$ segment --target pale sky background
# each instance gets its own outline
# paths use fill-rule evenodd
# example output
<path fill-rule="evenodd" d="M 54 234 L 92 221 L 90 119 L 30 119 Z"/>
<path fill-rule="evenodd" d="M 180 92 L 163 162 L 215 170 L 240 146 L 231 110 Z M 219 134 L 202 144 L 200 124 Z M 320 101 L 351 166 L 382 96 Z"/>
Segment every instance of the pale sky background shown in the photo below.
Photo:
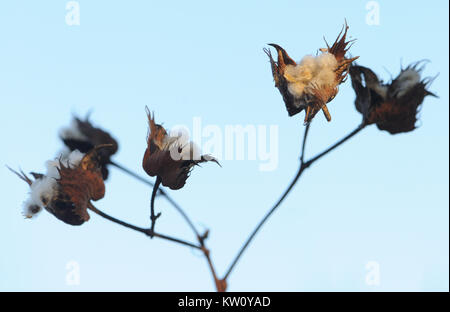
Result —
<path fill-rule="evenodd" d="M 20 207 L 27 196 L 28 186 L 9 172 L 3 165 L 30 171 L 42 171 L 46 160 L 54 158 L 62 146 L 58 138 L 58 130 L 69 123 L 72 113 L 83 115 L 92 109 L 92 122 L 112 132 L 121 147 L 114 160 L 142 174 L 141 164 L 147 130 L 145 105 L 155 112 L 157 121 L 169 127 L 183 123 L 191 128 L 193 117 L 200 117 L 204 125 L 278 125 L 279 162 L 276 171 L 259 172 L 259 160 L 222 160 L 223 169 L 211 163 L 195 169 L 184 189 L 169 192 L 185 209 L 199 227 L 212 230 L 208 241 L 219 275 L 223 274 L 248 234 L 285 189 L 297 171 L 304 114 L 289 118 L 278 90 L 274 88 L 268 60 L 262 49 L 270 42 L 281 44 L 296 61 L 324 46 L 323 36 L 332 44 L 346 19 L 350 27 L 348 35 L 357 39 L 350 54 L 361 56 L 357 63 L 370 67 L 386 80 L 400 71 L 400 65 L 423 59 L 430 59 L 423 76 L 440 74 L 430 88 L 441 98 L 427 97 L 420 113 L 419 128 L 414 132 L 392 136 L 372 126 L 309 169 L 280 209 L 264 227 L 229 278 L 229 291 L 448 291 L 449 285 L 448 66 L 448 1 L 379 1 L 379 25 L 367 25 L 366 1 L 133 1 L 80 1 L 80 26 L 70 26 L 65 23 L 66 1 L 1 1 L 0 6 L 0 115 L 2 150 L 0 176 L 2 204 L 0 211 L 0 291 L 213 291 L 214 287 L 205 260 L 199 253 L 165 241 L 153 240 L 91 214 L 91 220 L 79 228 L 66 225 L 45 211 L 35 220 L 24 220 Z M 105 198 L 96 204 L 101 210 L 137 225 L 148 226 L 150 189 L 112 167 Z M 328 124 L 320 113 L 312 124 L 306 157 L 313 156 L 356 127 L 361 118 L 354 108 L 354 93 L 348 80 L 329 107 L 333 120 Z M 160 197 L 155 208 L 163 213 L 156 226 L 159 231 L 192 240 L 193 235 L 167 202 Z M 67 264 L 76 260 L 80 269 L 80 285 L 66 285 Z M 372 261 L 379 263 L 380 285 L 368 285 L 366 264 Z"/>

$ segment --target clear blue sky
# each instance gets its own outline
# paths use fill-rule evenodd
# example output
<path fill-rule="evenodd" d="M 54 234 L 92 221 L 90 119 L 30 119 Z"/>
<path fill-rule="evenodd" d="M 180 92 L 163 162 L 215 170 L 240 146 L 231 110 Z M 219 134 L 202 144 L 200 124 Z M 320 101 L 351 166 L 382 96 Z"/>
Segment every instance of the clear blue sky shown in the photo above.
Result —
<path fill-rule="evenodd" d="M 0 115 L 2 150 L 1 164 L 30 171 L 43 171 L 45 160 L 53 158 L 61 147 L 57 131 L 69 123 L 72 112 L 83 115 L 92 109 L 92 122 L 111 131 L 121 144 L 115 160 L 142 174 L 141 164 L 147 129 L 144 108 L 147 104 L 165 126 L 184 124 L 191 127 L 193 117 L 201 117 L 203 125 L 278 125 L 279 161 L 276 171 L 258 171 L 259 160 L 222 160 L 222 168 L 208 164 L 194 170 L 184 189 L 170 193 L 186 210 L 200 228 L 211 228 L 209 244 L 220 275 L 224 272 L 248 233 L 284 190 L 297 171 L 303 114 L 289 119 L 279 92 L 274 88 L 268 59 L 261 49 L 271 42 L 281 44 L 296 61 L 324 46 L 323 36 L 332 44 L 346 18 L 350 27 L 348 34 L 357 39 L 350 54 L 360 56 L 359 64 L 370 67 L 386 80 L 399 72 L 400 66 L 425 58 L 431 61 L 426 67 L 424 76 L 440 75 L 430 88 L 441 98 L 427 97 L 420 113 L 420 127 L 411 133 L 392 136 L 372 126 L 309 169 L 278 212 L 263 229 L 230 277 L 229 291 L 415 291 L 448 290 L 449 285 L 448 66 L 448 1 L 379 1 L 379 25 L 367 25 L 366 1 L 225 1 L 80 1 L 80 26 L 66 25 L 66 1 L 2 1 L 0 5 Z M 158 291 L 208 291 L 214 289 L 204 258 L 196 252 L 164 241 L 152 240 L 92 215 L 90 221 L 81 227 L 69 227 L 44 211 L 36 220 L 23 220 L 20 206 L 27 196 L 28 186 L 2 167 L 0 171 L 2 206 L 0 210 L 0 290 L 65 291 L 117 290 Z M 141 226 L 148 225 L 150 189 L 112 168 L 106 197 L 96 205 L 110 214 Z M 353 105 L 354 93 L 348 81 L 329 107 L 334 121 L 328 124 L 320 113 L 312 124 L 306 156 L 312 156 L 350 131 L 361 121 Z M 164 213 L 157 225 L 160 231 L 193 240 L 191 232 L 164 199 L 157 199 L 156 208 Z M 80 285 L 66 285 L 67 264 L 76 260 L 80 270 Z M 366 263 L 378 262 L 380 275 L 379 285 L 368 285 Z"/>

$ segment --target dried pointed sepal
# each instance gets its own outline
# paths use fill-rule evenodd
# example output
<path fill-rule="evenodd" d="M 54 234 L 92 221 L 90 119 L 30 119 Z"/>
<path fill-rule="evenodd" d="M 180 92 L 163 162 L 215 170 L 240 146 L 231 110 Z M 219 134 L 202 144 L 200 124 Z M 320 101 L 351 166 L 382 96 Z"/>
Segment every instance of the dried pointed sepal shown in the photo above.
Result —
<path fill-rule="evenodd" d="M 305 109 L 305 124 L 310 122 L 320 109 L 322 110 L 327 120 L 330 121 L 331 117 L 326 104 L 333 100 L 338 92 L 338 86 L 345 81 L 350 64 L 359 57 L 346 58 L 345 55 L 349 48 L 350 41 L 346 41 L 348 26 L 345 24 L 344 28 L 338 36 L 334 44 L 330 47 L 320 49 L 321 54 L 316 57 L 310 56 L 304 57 L 301 62 L 297 64 L 287 53 L 283 48 L 276 44 L 268 44 L 276 49 L 277 53 L 277 61 L 274 60 L 269 49 L 264 49 L 264 52 L 268 55 L 272 70 L 272 74 L 275 82 L 275 86 L 279 89 L 285 103 L 289 116 L 293 116 Z"/>
<path fill-rule="evenodd" d="M 346 47 L 351 43 L 355 41 L 356 40 L 346 41 L 347 32 L 349 28 L 349 27 L 345 21 L 343 28 L 337 37 L 334 43 L 330 48 L 327 43 L 327 51 L 335 56 L 336 60 L 339 62 L 345 61 L 345 55 L 350 48 L 352 46 Z M 320 49 L 323 51 L 326 49 Z"/>
<path fill-rule="evenodd" d="M 31 186 L 33 182 L 21 169 L 19 173 L 8 166 L 6 166 L 9 170 L 19 177 L 20 179 L 24 181 L 30 186 Z"/>

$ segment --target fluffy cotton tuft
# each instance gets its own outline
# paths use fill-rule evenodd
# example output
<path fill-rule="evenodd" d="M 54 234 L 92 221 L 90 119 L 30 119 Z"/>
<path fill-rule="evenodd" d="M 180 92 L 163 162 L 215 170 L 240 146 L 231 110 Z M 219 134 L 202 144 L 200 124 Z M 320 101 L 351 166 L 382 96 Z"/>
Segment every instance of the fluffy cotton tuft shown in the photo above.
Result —
<path fill-rule="evenodd" d="M 186 160 L 200 160 L 202 155 L 201 156 L 201 151 L 199 146 L 193 142 L 189 142 L 189 143 L 182 146 L 181 157 L 181 159 Z"/>
<path fill-rule="evenodd" d="M 50 177 L 55 179 L 59 179 L 60 177 L 58 169 L 60 168 L 59 160 L 50 160 L 45 163 L 47 171 L 46 174 L 47 177 Z"/>
<path fill-rule="evenodd" d="M 22 212 L 25 217 L 30 219 L 38 215 L 42 210 L 41 206 L 36 205 L 30 197 L 30 198 L 26 200 L 23 204 L 23 212 Z"/>
<path fill-rule="evenodd" d="M 51 177 L 57 179 L 61 178 L 60 177 L 58 170 L 59 168 L 60 170 L 60 162 L 66 166 L 72 168 L 79 165 L 81 161 L 85 154 L 84 154 L 77 150 L 75 150 L 71 152 L 62 153 L 60 158 L 56 160 L 50 160 L 46 162 L 46 166 L 47 170 L 46 176 Z"/>
<path fill-rule="evenodd" d="M 61 129 L 60 132 L 60 137 L 61 137 L 65 139 L 75 139 L 82 140 L 82 141 L 86 140 L 86 136 L 82 134 L 78 127 L 78 124 L 76 120 L 74 118 L 71 122 L 69 127 Z"/>
<path fill-rule="evenodd" d="M 33 204 L 43 207 L 47 206 L 52 199 L 56 192 L 57 182 L 56 184 L 56 179 L 52 177 L 45 176 L 40 179 L 38 179 L 32 183 L 30 196 Z"/>
<path fill-rule="evenodd" d="M 72 167 L 78 166 L 85 155 L 85 154 L 77 150 L 74 150 L 68 155 L 67 160 L 69 166 Z"/>
<path fill-rule="evenodd" d="M 415 70 L 411 68 L 404 70 L 401 74 L 400 74 L 396 80 L 399 83 L 397 97 L 401 97 L 409 91 L 417 84 L 420 82 L 420 74 Z"/>
<path fill-rule="evenodd" d="M 171 155 L 174 160 L 180 160 L 178 159 L 189 160 L 201 160 L 201 151 L 199 147 L 194 143 L 189 140 L 189 131 L 185 128 L 180 128 L 176 128 L 171 130 L 169 135 L 165 139 L 165 144 L 167 149 L 171 150 Z M 179 152 L 179 148 L 181 148 L 181 152 Z"/>
<path fill-rule="evenodd" d="M 297 65 L 287 65 L 284 75 L 288 82 L 288 91 L 297 98 L 301 98 L 308 90 L 312 88 L 336 84 L 336 75 L 335 71 L 339 65 L 333 54 L 326 52 L 315 57 L 310 55 L 305 56 Z"/>

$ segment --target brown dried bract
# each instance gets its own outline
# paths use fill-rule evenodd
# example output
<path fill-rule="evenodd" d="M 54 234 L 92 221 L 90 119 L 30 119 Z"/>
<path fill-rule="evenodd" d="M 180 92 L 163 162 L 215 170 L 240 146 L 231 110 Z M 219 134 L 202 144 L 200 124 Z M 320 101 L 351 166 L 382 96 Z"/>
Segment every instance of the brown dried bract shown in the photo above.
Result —
<path fill-rule="evenodd" d="M 181 146 L 177 138 L 169 136 L 164 128 L 160 125 L 155 123 L 154 118 L 146 107 L 149 125 L 149 133 L 147 139 L 147 147 L 143 159 L 143 168 L 147 174 L 153 177 L 156 176 L 160 177 L 163 185 L 174 190 L 180 189 L 185 185 L 186 181 L 190 174 L 192 168 L 200 163 L 211 161 L 218 163 L 216 159 L 208 155 L 203 155 L 198 159 L 192 159 L 192 153 L 190 159 L 184 159 L 180 157 L 172 157 L 175 156 L 181 156 L 182 151 L 187 146 Z"/>
<path fill-rule="evenodd" d="M 285 78 L 286 65 L 296 66 L 297 64 L 287 53 L 283 48 L 276 44 L 268 44 L 276 49 L 278 56 L 277 61 L 274 61 L 270 49 L 264 49 L 270 60 L 275 85 L 279 90 L 285 103 L 289 116 L 293 116 L 305 109 L 305 123 L 309 123 L 319 110 L 322 110 L 327 120 L 330 122 L 331 118 L 326 104 L 333 100 L 338 92 L 338 86 L 345 81 L 350 64 L 359 57 L 347 58 L 344 56 L 351 46 L 348 46 L 351 41 L 346 41 L 348 27 L 346 23 L 344 28 L 340 33 L 335 42 L 331 47 L 327 44 L 327 48 L 319 49 L 323 53 L 329 53 L 333 55 L 336 60 L 337 65 L 334 71 L 336 77 L 332 83 L 323 85 L 311 84 L 300 97 L 293 94 L 289 91 L 289 81 Z"/>
<path fill-rule="evenodd" d="M 85 155 L 78 166 L 72 168 L 66 167 L 61 161 L 59 171 L 60 177 L 57 181 L 58 188 L 56 195 L 49 204 L 44 208 L 48 211 L 64 222 L 73 225 L 80 225 L 89 220 L 89 216 L 87 209 L 91 200 L 96 201 L 104 197 L 105 191 L 105 187 L 101 173 L 99 161 L 101 150 L 110 146 L 101 145 L 95 148 Z"/>
<path fill-rule="evenodd" d="M 426 95 L 437 96 L 427 90 L 427 86 L 431 83 L 433 79 L 427 78 L 421 80 L 419 75 L 424 67 L 418 68 L 420 61 L 401 70 L 400 74 L 390 83 L 384 84 L 372 70 L 366 67 L 355 65 L 350 66 L 350 74 L 353 88 L 356 94 L 355 107 L 363 115 L 365 124 L 376 124 L 380 130 L 385 130 L 392 134 L 413 131 L 416 127 L 417 113 Z"/>

